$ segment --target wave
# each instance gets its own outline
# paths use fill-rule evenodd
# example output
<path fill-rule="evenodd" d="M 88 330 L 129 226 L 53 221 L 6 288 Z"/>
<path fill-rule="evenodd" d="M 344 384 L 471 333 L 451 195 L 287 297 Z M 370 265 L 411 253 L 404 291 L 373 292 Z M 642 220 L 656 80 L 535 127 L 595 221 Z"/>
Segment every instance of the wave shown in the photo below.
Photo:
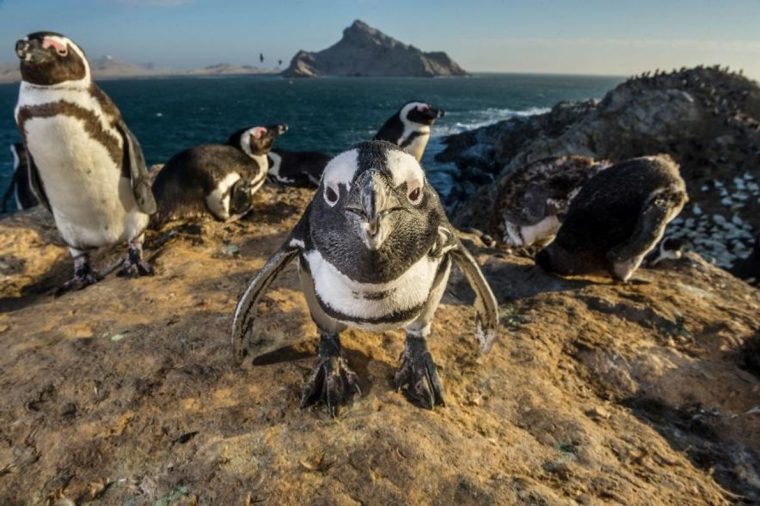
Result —
<path fill-rule="evenodd" d="M 483 127 L 515 117 L 525 117 L 542 114 L 549 112 L 551 108 L 531 107 L 523 110 L 516 110 L 504 108 L 491 108 L 462 112 L 455 111 L 448 113 L 445 118 L 454 119 L 453 123 L 444 120 L 433 128 L 431 140 L 437 138 L 444 137 Z"/>
<path fill-rule="evenodd" d="M 527 117 L 542 114 L 549 112 L 549 108 L 532 107 L 522 110 L 517 110 L 502 108 L 491 108 L 469 111 L 458 111 L 448 112 L 442 121 L 435 124 L 423 159 L 423 163 L 431 183 L 446 201 L 456 183 L 458 169 L 455 164 L 437 162 L 434 157 L 445 149 L 444 139 L 448 136 L 487 126 L 516 117 Z"/>

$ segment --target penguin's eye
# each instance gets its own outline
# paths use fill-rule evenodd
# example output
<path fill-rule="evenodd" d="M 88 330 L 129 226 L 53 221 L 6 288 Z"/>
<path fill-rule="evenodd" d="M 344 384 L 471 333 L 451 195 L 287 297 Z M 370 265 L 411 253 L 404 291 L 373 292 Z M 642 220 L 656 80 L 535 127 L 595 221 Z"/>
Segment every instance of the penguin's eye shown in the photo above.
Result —
<path fill-rule="evenodd" d="M 324 197 L 326 202 L 332 207 L 337 203 L 339 197 L 338 190 L 328 186 L 324 192 Z"/>
<path fill-rule="evenodd" d="M 418 184 L 413 184 L 415 185 L 410 185 L 408 191 L 407 195 L 408 199 L 413 205 L 417 205 L 421 202 L 423 193 L 422 190 L 422 186 Z"/>
<path fill-rule="evenodd" d="M 62 48 L 56 48 L 56 52 L 59 56 L 64 57 L 66 57 L 68 54 L 68 48 L 64 47 Z"/>

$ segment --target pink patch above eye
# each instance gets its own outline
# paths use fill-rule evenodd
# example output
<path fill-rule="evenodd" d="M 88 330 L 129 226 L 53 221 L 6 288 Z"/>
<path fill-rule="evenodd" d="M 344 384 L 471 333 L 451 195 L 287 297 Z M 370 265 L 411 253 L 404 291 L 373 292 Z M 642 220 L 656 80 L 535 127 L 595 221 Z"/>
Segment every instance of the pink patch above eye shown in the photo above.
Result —
<path fill-rule="evenodd" d="M 252 132 L 252 136 L 256 139 L 262 138 L 260 137 L 267 132 L 266 128 L 260 127 L 256 127 Z"/>
<path fill-rule="evenodd" d="M 48 37 L 44 37 L 42 47 L 45 49 L 52 47 L 56 50 L 57 53 L 64 56 L 68 53 L 68 49 L 66 45 L 60 41 L 56 39 Z"/>
<path fill-rule="evenodd" d="M 417 110 L 419 111 L 423 111 L 428 110 L 430 106 L 426 104 L 421 105 L 417 106 Z"/>

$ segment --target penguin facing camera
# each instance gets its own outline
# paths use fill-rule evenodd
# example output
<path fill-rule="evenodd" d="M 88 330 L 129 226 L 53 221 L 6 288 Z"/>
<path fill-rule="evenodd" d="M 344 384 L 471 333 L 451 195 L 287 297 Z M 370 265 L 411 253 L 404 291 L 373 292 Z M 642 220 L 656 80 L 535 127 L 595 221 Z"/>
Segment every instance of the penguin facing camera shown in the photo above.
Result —
<path fill-rule="evenodd" d="M 258 302 L 270 284 L 291 261 L 298 260 L 301 285 L 313 320 L 321 334 L 317 362 L 304 387 L 301 402 L 302 407 L 323 403 L 334 417 L 340 406 L 360 394 L 357 375 L 352 371 L 342 351 L 339 334 L 349 326 L 376 331 L 399 328 L 406 329 L 406 344 L 395 379 L 396 386 L 413 402 L 429 409 L 444 404 L 443 387 L 427 345 L 435 312 L 444 293 L 452 263 L 461 270 L 476 294 L 475 304 L 477 325 L 476 335 L 482 351 L 488 351 L 498 333 L 498 305 L 490 288 L 475 260 L 461 243 L 446 216 L 438 196 L 416 160 L 394 144 L 380 141 L 363 142 L 332 159 L 311 202 L 287 239 L 256 275 L 239 301 L 235 310 L 232 337 L 236 357 L 241 361 L 249 353 L 245 342 L 253 332 Z M 250 354 L 257 356 L 282 346 L 281 338 L 269 339 L 269 349 L 258 348 Z"/>

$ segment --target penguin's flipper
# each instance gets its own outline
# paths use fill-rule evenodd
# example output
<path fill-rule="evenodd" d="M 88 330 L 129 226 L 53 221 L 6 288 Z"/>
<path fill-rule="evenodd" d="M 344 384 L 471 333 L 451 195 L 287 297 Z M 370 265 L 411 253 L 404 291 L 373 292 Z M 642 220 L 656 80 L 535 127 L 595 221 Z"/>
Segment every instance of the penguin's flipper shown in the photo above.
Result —
<path fill-rule="evenodd" d="M 28 153 L 27 159 L 29 168 L 28 173 L 29 185 L 32 192 L 38 201 L 45 206 L 48 210 L 52 212 L 50 204 L 46 195 L 42 181 L 39 174 L 39 171 L 30 153 Z"/>
<path fill-rule="evenodd" d="M 498 302 L 475 259 L 457 237 L 455 229 L 450 225 L 446 227 L 439 227 L 439 234 L 445 241 L 442 250 L 451 257 L 457 267 L 464 275 L 475 294 L 474 306 L 477 314 L 477 328 L 476 335 L 482 353 L 488 352 L 497 336 L 498 330 Z"/>
<path fill-rule="evenodd" d="M 231 336 L 234 356 L 237 363 L 242 363 L 249 353 L 246 347 L 246 340 L 253 328 L 258 302 L 273 280 L 286 268 L 288 264 L 302 252 L 304 247 L 303 234 L 305 219 L 302 219 L 284 243 L 269 259 L 264 266 L 255 276 L 238 302 L 235 311 Z M 266 351 L 279 348 L 268 343 Z M 265 337 L 271 340 L 271 335 Z"/>
<path fill-rule="evenodd" d="M 130 177 L 132 190 L 135 200 L 140 210 L 148 214 L 154 214 L 157 210 L 157 205 L 151 188 L 151 184 L 144 156 L 139 142 L 126 125 L 123 120 L 119 120 L 116 126 L 123 138 L 124 154 L 124 161 L 128 166 L 128 172 Z"/>
<path fill-rule="evenodd" d="M 0 209 L 0 213 L 4 213 L 8 212 L 8 202 L 11 198 L 15 190 L 18 183 L 18 171 L 15 171 L 7 188 L 3 195 Z"/>

